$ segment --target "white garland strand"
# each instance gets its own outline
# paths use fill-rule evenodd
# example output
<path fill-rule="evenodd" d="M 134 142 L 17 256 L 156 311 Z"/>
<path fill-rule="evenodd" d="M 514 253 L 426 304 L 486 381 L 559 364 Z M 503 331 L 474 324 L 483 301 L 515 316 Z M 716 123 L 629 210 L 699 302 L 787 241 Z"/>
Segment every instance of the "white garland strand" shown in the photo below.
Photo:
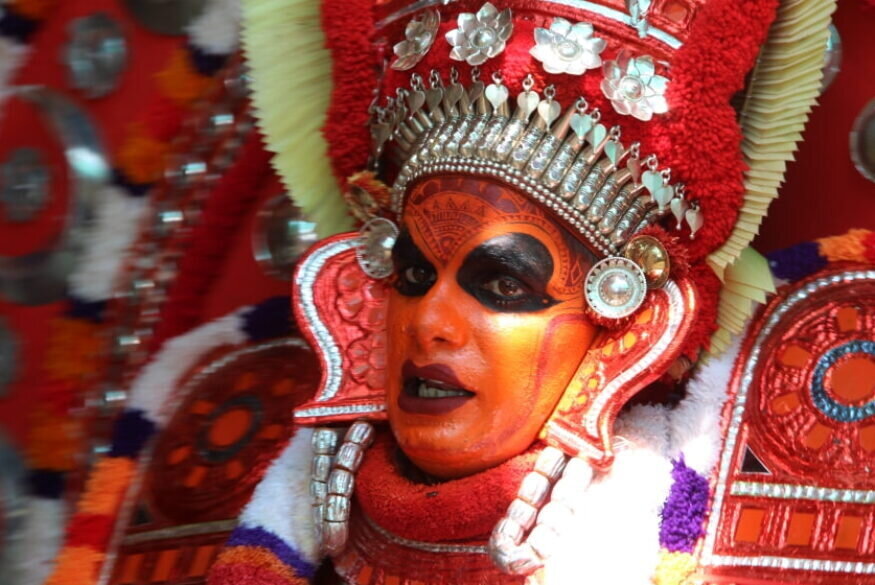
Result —
<path fill-rule="evenodd" d="M 205 9 L 203 13 L 188 27 L 188 33 L 193 45 L 199 49 L 209 54 L 231 54 L 236 50 L 239 44 L 240 32 L 240 25 L 242 18 L 242 12 L 239 0 L 213 0 Z"/>
<path fill-rule="evenodd" d="M 261 528 L 280 538 L 307 561 L 315 565 L 318 560 L 318 548 L 314 533 L 312 498 L 309 491 L 313 453 L 312 448 L 313 429 L 309 427 L 300 427 L 286 449 L 273 462 L 256 488 L 251 499 L 240 516 L 240 526 L 246 528 Z"/>
<path fill-rule="evenodd" d="M 20 535 L 12 544 L 20 549 L 14 557 L 16 561 L 14 568 L 12 585 L 38 585 L 44 582 L 53 569 L 54 561 L 61 547 L 67 511 L 66 503 L 60 499 L 50 499 L 31 496 L 26 498 L 24 511 L 25 519 Z"/>
<path fill-rule="evenodd" d="M 149 204 L 145 197 L 132 197 L 127 195 L 121 187 L 110 184 L 103 187 L 97 194 L 97 205 L 95 221 L 86 236 L 78 269 L 72 273 L 69 279 L 70 290 L 77 297 L 87 301 L 101 301 L 111 297 L 117 276 L 121 274 L 125 261 L 127 251 L 136 239 L 140 226 L 149 210 Z"/>
<path fill-rule="evenodd" d="M 166 342 L 162 348 L 144 368 L 131 386 L 127 409 L 141 409 L 147 418 L 155 423 L 159 428 L 163 427 L 172 414 L 166 407 L 168 399 L 180 380 L 197 362 L 206 352 L 223 345 L 235 345 L 244 343 L 247 338 L 243 328 L 243 315 L 250 307 L 246 307 L 235 312 L 206 324 Z"/>

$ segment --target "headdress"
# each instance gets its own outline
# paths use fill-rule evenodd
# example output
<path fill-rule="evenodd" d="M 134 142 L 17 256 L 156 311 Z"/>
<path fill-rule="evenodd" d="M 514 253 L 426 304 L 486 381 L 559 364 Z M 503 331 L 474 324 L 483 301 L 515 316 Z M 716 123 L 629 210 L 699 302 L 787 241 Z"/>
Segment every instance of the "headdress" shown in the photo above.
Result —
<path fill-rule="evenodd" d="M 245 3 L 245 44 L 253 70 L 254 99 L 276 166 L 296 200 L 325 235 L 351 227 L 352 216 L 364 222 L 363 231 L 324 239 L 300 264 L 294 283 L 296 316 L 323 362 L 323 381 L 316 398 L 295 413 L 301 422 L 314 423 L 383 418 L 382 369 L 384 276 L 394 221 L 403 211 L 408 188 L 429 175 L 469 175 L 505 184 L 536 201 L 601 259 L 587 277 L 587 300 L 596 313 L 610 319 L 625 318 L 591 349 L 544 431 L 544 441 L 561 451 L 544 477 L 565 467 L 568 455 L 602 467 L 612 459 L 611 428 L 617 413 L 633 394 L 662 375 L 678 356 L 705 344 L 715 322 L 717 277 L 746 280 L 745 271 L 727 272 L 751 240 L 780 182 L 818 88 L 832 2 L 801 0 L 620 0 L 386 1 L 356 0 L 316 4 L 310 0 L 262 0 Z M 512 520 L 496 533 L 513 541 L 497 558 L 505 569 L 522 573 L 532 568 L 519 545 L 528 528 L 512 531 Z M 723 324 L 730 325 L 757 288 L 739 286 L 739 296 L 726 298 Z"/>

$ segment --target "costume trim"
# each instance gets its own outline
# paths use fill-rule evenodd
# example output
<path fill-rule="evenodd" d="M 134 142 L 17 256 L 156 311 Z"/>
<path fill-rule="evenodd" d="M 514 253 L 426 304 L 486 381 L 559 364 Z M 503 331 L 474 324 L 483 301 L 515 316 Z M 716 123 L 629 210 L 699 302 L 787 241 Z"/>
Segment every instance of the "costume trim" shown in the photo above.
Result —
<path fill-rule="evenodd" d="M 112 545 L 119 536 L 119 518 L 126 518 L 126 501 L 137 487 L 135 482 L 139 456 L 155 433 L 165 426 L 179 403 L 171 396 L 184 375 L 191 370 L 206 353 L 220 346 L 244 343 L 259 327 L 253 327 L 252 319 L 263 318 L 259 307 L 275 305 L 273 298 L 259 305 L 244 308 L 172 340 L 155 356 L 132 385 L 128 408 L 115 420 L 112 444 L 109 454 L 98 458 L 93 467 L 67 528 L 66 542 L 58 555 L 53 573 L 47 579 L 45 585 L 90 585 L 97 582 L 108 565 L 105 561 L 112 558 Z M 254 348 L 247 347 L 228 355 L 226 359 L 233 359 Z M 197 373 L 178 393 L 184 395 L 186 390 L 197 377 Z M 303 345 L 303 341 L 290 339 L 279 342 Z"/>
<path fill-rule="evenodd" d="M 848 562 L 817 561 L 805 566 L 797 564 L 815 560 L 786 557 L 754 556 L 756 557 L 718 555 L 714 553 L 718 527 L 723 516 L 723 504 L 729 482 L 729 474 L 743 417 L 745 412 L 747 395 L 753 381 L 754 374 L 759 362 L 758 355 L 762 345 L 787 312 L 814 292 L 841 282 L 875 280 L 875 270 L 853 270 L 814 280 L 791 294 L 773 309 L 751 345 L 750 356 L 746 362 L 737 366 L 739 370 L 737 395 L 732 408 L 719 468 L 710 518 L 702 553 L 702 562 L 706 565 L 731 565 L 765 567 L 797 567 L 812 571 L 841 571 L 870 574 L 869 564 Z M 870 569 L 875 573 L 875 563 Z"/>

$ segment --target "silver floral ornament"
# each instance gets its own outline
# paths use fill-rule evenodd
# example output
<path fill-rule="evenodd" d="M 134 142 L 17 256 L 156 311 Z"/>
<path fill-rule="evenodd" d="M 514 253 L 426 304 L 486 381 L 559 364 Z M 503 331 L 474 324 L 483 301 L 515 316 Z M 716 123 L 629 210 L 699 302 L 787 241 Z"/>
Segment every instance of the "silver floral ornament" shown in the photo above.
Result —
<path fill-rule="evenodd" d="M 470 66 L 479 66 L 504 51 L 507 42 L 513 31 L 513 25 L 510 8 L 499 12 L 493 4 L 487 2 L 476 13 L 462 13 L 458 15 L 457 23 L 458 28 L 446 33 L 446 39 L 452 47 L 450 57 L 455 60 L 467 62 Z"/>
<path fill-rule="evenodd" d="M 393 50 L 396 58 L 391 65 L 392 69 L 402 71 L 411 69 L 427 54 L 435 41 L 440 23 L 440 14 L 434 10 L 429 10 L 409 21 L 405 30 L 405 40 L 394 45 Z"/>
<path fill-rule="evenodd" d="M 614 60 L 605 62 L 603 68 L 605 76 L 601 85 L 604 95 L 610 100 L 616 112 L 622 115 L 630 115 L 642 121 L 648 121 L 656 114 L 661 114 L 669 111 L 665 95 L 668 84 L 668 79 L 655 73 L 655 64 L 651 56 L 632 57 L 626 50 L 622 50 Z"/>
<path fill-rule="evenodd" d="M 563 18 L 556 17 L 552 22 L 549 29 L 537 28 L 534 33 L 536 44 L 530 51 L 531 55 L 542 63 L 546 72 L 556 74 L 582 75 L 586 70 L 598 68 L 602 65 L 600 54 L 606 47 L 606 43 L 603 39 L 595 37 L 592 24 L 581 22 L 574 24 Z"/>
<path fill-rule="evenodd" d="M 365 273 L 372 278 L 379 279 L 385 278 L 392 274 L 393 269 L 392 256 L 392 249 L 399 234 L 399 230 L 395 223 L 385 218 L 378 217 L 370 220 L 361 227 L 356 248 L 356 254 L 359 265 Z"/>

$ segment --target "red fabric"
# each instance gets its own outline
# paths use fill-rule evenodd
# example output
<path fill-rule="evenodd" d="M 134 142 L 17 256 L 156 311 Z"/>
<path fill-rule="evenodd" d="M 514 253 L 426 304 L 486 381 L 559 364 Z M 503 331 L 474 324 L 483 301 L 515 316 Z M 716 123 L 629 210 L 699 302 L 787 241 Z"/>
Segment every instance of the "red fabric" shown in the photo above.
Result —
<path fill-rule="evenodd" d="M 164 96 L 158 95 L 153 102 L 148 105 L 142 115 L 143 126 L 150 136 L 155 139 L 164 142 L 170 141 L 179 132 L 186 110 L 182 108 L 174 101 Z"/>
<path fill-rule="evenodd" d="M 157 349 L 165 340 L 185 332 L 201 321 L 202 305 L 201 301 L 218 275 L 229 252 L 229 246 L 234 240 L 233 236 L 241 226 L 240 217 L 246 215 L 259 193 L 257 186 L 263 177 L 268 176 L 270 155 L 265 150 L 260 136 L 254 133 L 242 150 L 235 165 L 224 174 L 216 187 L 208 196 L 202 210 L 201 220 L 192 234 L 189 247 L 179 265 L 178 276 L 172 287 L 153 340 L 153 349 Z"/>
<path fill-rule="evenodd" d="M 71 519 L 67 531 L 66 547 L 90 547 L 96 550 L 104 550 L 112 533 L 115 517 L 106 515 L 84 514 L 76 514 Z"/>
<path fill-rule="evenodd" d="M 537 453 L 529 451 L 498 466 L 478 474 L 433 485 L 414 483 L 401 474 L 394 461 L 396 446 L 395 441 L 388 432 L 383 432 L 367 452 L 356 478 L 355 497 L 363 512 L 379 526 L 401 537 L 430 542 L 442 542 L 488 538 L 493 528 L 507 510 L 525 474 L 533 469 Z"/>
<path fill-rule="evenodd" d="M 326 33 L 326 44 L 333 54 L 333 91 L 326 121 L 323 131 L 329 145 L 329 153 L 337 180 L 343 185 L 347 177 L 364 168 L 370 149 L 370 142 L 367 126 L 369 115 L 368 111 L 377 73 L 377 59 L 370 42 L 373 31 L 372 0 L 347 0 L 340 2 L 333 0 L 323 0 L 322 5 L 323 28 Z"/>
<path fill-rule="evenodd" d="M 864 248 L 863 253 L 865 259 L 868 262 L 875 264 L 875 232 L 872 232 L 863 238 L 862 243 Z"/>
<path fill-rule="evenodd" d="M 680 354 L 694 361 L 698 358 L 700 349 L 709 347 L 710 338 L 717 329 L 717 313 L 720 291 L 722 287 L 722 283 L 709 266 L 703 262 L 690 267 L 690 277 L 695 284 L 698 292 L 699 312 L 696 320 Z"/>

